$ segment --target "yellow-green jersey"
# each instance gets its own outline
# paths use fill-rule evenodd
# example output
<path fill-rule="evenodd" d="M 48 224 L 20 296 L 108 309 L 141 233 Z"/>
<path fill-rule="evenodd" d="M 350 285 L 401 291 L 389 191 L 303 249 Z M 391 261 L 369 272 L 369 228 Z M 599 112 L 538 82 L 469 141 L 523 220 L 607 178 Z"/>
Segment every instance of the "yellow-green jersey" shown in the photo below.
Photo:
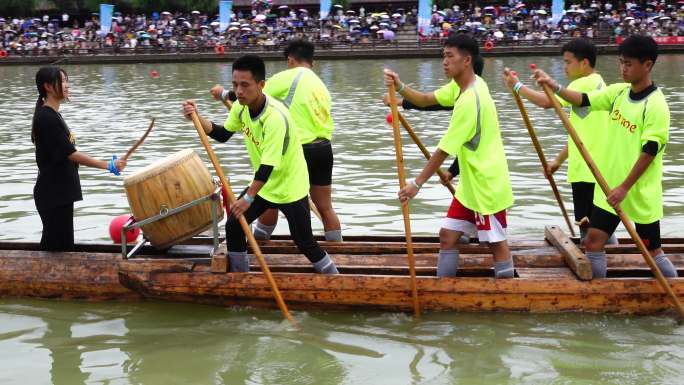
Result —
<path fill-rule="evenodd" d="M 460 177 L 455 196 L 463 206 L 483 215 L 495 214 L 513 205 L 513 197 L 507 164 L 498 123 L 496 108 L 484 80 L 477 75 L 475 80 L 466 90 L 460 90 L 456 82 L 452 81 L 434 92 L 435 98 L 441 106 L 454 106 L 448 131 L 437 145 L 441 150 L 451 155 L 457 155 L 460 172 Z"/>
<path fill-rule="evenodd" d="M 592 155 L 611 189 L 620 185 L 627 177 L 641 155 L 643 147 L 648 141 L 657 142 L 659 150 L 652 162 L 631 188 L 620 206 L 627 215 L 636 223 L 647 224 L 660 220 L 663 216 L 662 189 L 663 153 L 669 137 L 670 115 L 666 99 L 660 89 L 656 89 L 640 100 L 633 100 L 630 94 L 630 84 L 626 83 L 612 84 L 603 90 L 588 93 L 591 110 L 609 111 L 609 122 L 606 128 L 609 139 L 602 150 Z M 612 213 L 616 213 L 607 202 L 606 197 L 597 184 L 594 195 L 594 205 Z"/>
<path fill-rule="evenodd" d="M 297 67 L 279 72 L 267 80 L 264 90 L 265 93 L 281 101 L 288 109 L 299 131 L 302 144 L 310 143 L 317 139 L 331 139 L 334 126 L 331 114 L 331 97 L 326 86 L 312 70 L 304 67 Z"/>
<path fill-rule="evenodd" d="M 602 151 L 606 142 L 609 138 L 608 131 L 604 128 L 608 123 L 608 113 L 605 111 L 597 110 L 591 111 L 589 107 L 582 107 L 572 106 L 570 115 L 570 120 L 588 151 L 592 154 Z M 567 179 L 569 183 L 582 182 L 595 183 L 595 180 L 590 170 L 573 141 L 568 135 L 568 164 Z M 567 87 L 570 90 L 582 93 L 588 93 L 605 88 L 606 86 L 601 76 L 594 72 L 593 74 L 579 78 L 571 82 Z M 565 107 L 571 106 L 568 102 L 557 96 L 561 104 Z"/>
<path fill-rule="evenodd" d="M 266 104 L 259 115 L 252 119 L 248 107 L 235 102 L 224 125 L 225 129 L 232 132 L 242 131 L 247 149 L 254 172 L 263 164 L 272 166 L 273 170 L 258 195 L 269 202 L 282 204 L 297 201 L 308 195 L 309 191 L 309 183 L 308 172 L 299 136 L 292 119 L 286 107 L 281 103 L 266 94 Z"/>

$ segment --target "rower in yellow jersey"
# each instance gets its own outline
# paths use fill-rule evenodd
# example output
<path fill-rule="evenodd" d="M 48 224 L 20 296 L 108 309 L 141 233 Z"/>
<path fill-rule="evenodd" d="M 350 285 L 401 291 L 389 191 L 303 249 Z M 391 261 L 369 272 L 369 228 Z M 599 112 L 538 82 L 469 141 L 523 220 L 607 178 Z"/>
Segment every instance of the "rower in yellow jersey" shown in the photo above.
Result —
<path fill-rule="evenodd" d="M 581 243 L 585 239 L 589 226 L 589 222 L 593 208 L 593 200 L 595 185 L 594 177 L 583 159 L 574 143 L 568 137 L 568 142 L 564 148 L 553 161 L 549 162 L 546 172 L 552 174 L 557 171 L 564 161 L 568 159 L 567 181 L 571 184 L 573 200 L 575 222 L 579 226 Z M 561 51 L 565 65 L 565 74 L 571 82 L 567 88 L 571 90 L 587 93 L 605 88 L 606 86 L 601 75 L 595 71 L 597 52 L 595 45 L 590 40 L 583 38 L 576 38 L 562 46 Z M 589 152 L 593 154 L 602 151 L 609 139 L 608 130 L 604 129 L 608 122 L 608 115 L 607 111 L 591 110 L 586 107 L 572 107 L 570 114 L 570 120 Z M 544 92 L 534 90 L 522 84 L 518 77 L 507 68 L 504 71 L 504 81 L 508 87 L 533 103 L 543 108 L 552 108 L 553 105 Z M 557 97 L 563 107 L 570 107 L 569 103 L 561 98 Z M 617 244 L 614 233 L 609 240 L 608 244 Z"/>
<path fill-rule="evenodd" d="M 226 236 L 231 272 L 249 272 L 246 239 L 238 220 L 242 214 L 249 224 L 270 208 L 280 210 L 287 218 L 292 238 L 299 249 L 311 262 L 316 272 L 324 274 L 338 274 L 337 268 L 331 258 L 320 246 L 312 235 L 310 211 L 308 202 L 309 178 L 303 152 L 294 122 L 287 109 L 282 103 L 263 92 L 265 81 L 265 65 L 262 59 L 253 55 L 244 55 L 232 63 L 232 83 L 238 98 L 223 126 L 218 125 L 198 115 L 203 128 L 207 134 L 217 141 L 226 142 L 235 132 L 242 131 L 245 143 L 254 172 L 254 177 L 245 193 L 231 207 L 231 212 L 226 224 Z M 183 105 L 184 114 L 187 118 L 197 111 L 194 102 L 188 100 Z"/>
<path fill-rule="evenodd" d="M 658 44 L 650 36 L 632 35 L 619 45 L 620 67 L 624 83 L 617 83 L 593 92 L 578 92 L 563 87 L 541 70 L 534 71 L 537 82 L 551 87 L 562 98 L 576 107 L 588 107 L 592 110 L 609 111 L 609 124 L 604 127 L 610 139 L 601 150 L 591 154 L 611 190 L 607 198 L 597 184 L 594 194 L 594 207 L 585 244 L 587 257 L 592 262 L 593 278 L 605 278 L 607 273 L 607 263 L 604 245 L 621 221 L 613 208 L 619 206 L 628 217 L 635 222 L 636 231 L 642 239 L 665 277 L 677 277 L 677 270 L 661 248 L 660 221 L 663 216 L 662 184 L 663 164 L 663 154 L 669 138 L 670 114 L 667 101 L 661 89 L 654 85 L 651 76 L 658 54 Z"/>
<path fill-rule="evenodd" d="M 440 277 L 452 277 L 456 275 L 459 261 L 458 240 L 462 235 L 477 232 L 480 242 L 487 242 L 494 256 L 494 270 L 496 278 L 513 278 L 515 273 L 506 237 L 506 211 L 513 203 L 512 190 L 498 122 L 496 108 L 485 81 L 474 73 L 474 62 L 479 54 L 478 44 L 473 38 L 462 34 L 450 36 L 445 43 L 443 64 L 445 73 L 451 80 L 448 84 L 435 91 L 431 98 L 404 85 L 397 74 L 385 69 L 384 78 L 387 86 L 394 85 L 403 98 L 416 105 L 431 105 L 432 98 L 442 106 L 453 106 L 452 118 L 448 129 L 422 172 L 399 192 L 399 199 L 404 201 L 415 197 L 421 187 L 436 171 L 448 155 L 457 155 L 460 175 L 455 195 L 440 230 L 440 248 L 436 273 Z"/>
<path fill-rule="evenodd" d="M 314 45 L 307 41 L 297 39 L 290 42 L 284 52 L 288 65 L 288 69 L 277 73 L 267 80 L 264 93 L 279 100 L 288 108 L 299 134 L 308 168 L 311 199 L 320 213 L 327 241 L 342 241 L 341 224 L 332 204 L 332 186 L 333 155 L 331 142 L 334 125 L 331 113 L 331 97 L 326 86 L 312 70 L 314 55 Z M 277 210 L 268 210 L 256 222 L 254 231 L 255 239 L 268 240 L 276 225 L 278 217 Z M 221 86 L 215 86 L 211 91 L 213 96 L 218 99 L 226 96 L 227 92 Z"/>

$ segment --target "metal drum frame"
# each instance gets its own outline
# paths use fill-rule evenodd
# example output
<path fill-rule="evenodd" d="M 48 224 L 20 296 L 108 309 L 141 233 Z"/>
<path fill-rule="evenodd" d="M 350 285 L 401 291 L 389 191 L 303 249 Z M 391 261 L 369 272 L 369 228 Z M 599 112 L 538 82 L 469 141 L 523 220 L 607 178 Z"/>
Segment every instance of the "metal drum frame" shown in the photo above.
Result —
<path fill-rule="evenodd" d="M 127 250 L 126 231 L 141 227 L 147 224 L 158 221 L 179 213 L 190 208 L 203 203 L 207 201 L 211 202 L 212 225 L 213 241 L 213 247 L 210 253 L 210 257 L 215 253 L 219 245 L 219 234 L 217 209 L 221 198 L 221 187 L 217 187 L 212 193 L 182 205 L 176 208 L 170 209 L 164 205 L 160 206 L 159 214 L 158 214 L 136 223 L 134 218 L 130 218 L 124 225 L 121 230 L 122 238 L 122 256 L 124 260 L 133 257 L 148 241 L 143 232 L 143 239 L 136 244 L 129 253 Z"/>

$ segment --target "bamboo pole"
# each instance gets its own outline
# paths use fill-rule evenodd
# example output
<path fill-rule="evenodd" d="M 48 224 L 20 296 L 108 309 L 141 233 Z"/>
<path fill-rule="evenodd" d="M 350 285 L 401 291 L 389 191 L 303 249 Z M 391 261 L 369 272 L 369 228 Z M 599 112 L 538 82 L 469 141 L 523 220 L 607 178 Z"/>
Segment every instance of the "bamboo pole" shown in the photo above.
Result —
<path fill-rule="evenodd" d="M 553 175 L 547 172 L 547 162 L 542 148 L 539 142 L 535 131 L 530 120 L 522 100 L 518 94 L 514 91 L 512 91 L 515 100 L 527 129 L 542 166 L 544 175 L 545 175 L 551 187 L 556 200 L 561 210 L 563 216 L 572 236 L 575 237 L 575 232 L 571 221 L 569 217 L 554 179 Z"/>
<path fill-rule="evenodd" d="M 290 314 L 262 253 L 257 243 L 245 218 L 241 215 L 238 220 L 258 261 L 265 276 L 271 287 L 275 299 L 278 306 L 286 319 L 296 326 L 298 324 Z M 213 150 L 196 112 L 192 112 L 191 118 L 195 127 L 219 178 L 226 192 L 231 205 L 235 205 L 236 198 Z"/>
<path fill-rule="evenodd" d="M 400 121 L 404 128 L 423 154 L 427 161 L 430 159 L 431 155 L 427 149 L 417 135 L 411 126 L 405 118 L 400 112 L 397 112 Z M 437 173 L 441 180 L 445 182 L 445 186 L 450 192 L 453 196 L 455 194 L 455 190 L 452 184 L 448 180 L 446 175 L 442 169 L 438 167 Z"/>
<path fill-rule="evenodd" d="M 420 307 L 417 290 L 416 273 L 411 234 L 409 207 L 408 200 L 401 205 L 405 230 L 407 249 L 407 253 L 410 275 L 410 287 L 413 300 L 414 313 L 416 318 L 420 319 Z M 403 156 L 399 126 L 399 114 L 397 104 L 396 93 L 393 83 L 389 88 L 390 105 L 393 117 L 392 124 L 398 175 L 400 188 L 404 189 L 405 183 L 405 178 Z"/>
<path fill-rule="evenodd" d="M 643 242 L 637 233 L 631 221 L 618 205 L 615 210 L 623 224 L 648 264 L 660 285 L 672 302 L 680 317 L 680 323 L 684 316 L 684 308 L 660 270 Z M 547 96 L 551 101 L 556 112 L 560 118 L 563 124 L 591 171 L 595 179 L 606 196 L 610 195 L 611 190 L 599 170 L 558 101 L 554 96 L 548 84 L 543 84 L 543 89 Z"/>

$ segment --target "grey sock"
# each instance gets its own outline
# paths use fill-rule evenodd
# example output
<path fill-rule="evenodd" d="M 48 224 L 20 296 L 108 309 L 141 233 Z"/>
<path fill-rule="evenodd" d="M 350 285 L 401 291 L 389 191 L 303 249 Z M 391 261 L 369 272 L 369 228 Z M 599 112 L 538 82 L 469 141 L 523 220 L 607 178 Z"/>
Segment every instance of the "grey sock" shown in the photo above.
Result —
<path fill-rule="evenodd" d="M 593 278 L 605 278 L 607 275 L 607 264 L 606 255 L 605 251 L 600 251 L 596 252 L 586 252 L 586 257 L 590 260 L 592 267 L 592 274 Z"/>
<path fill-rule="evenodd" d="M 265 225 L 257 220 L 255 223 L 253 232 L 255 239 L 260 240 L 269 240 L 276 226 L 277 225 Z"/>
<path fill-rule="evenodd" d="M 330 275 L 340 274 L 334 262 L 326 252 L 326 255 L 320 260 L 314 263 L 313 265 L 316 272 L 322 274 L 332 274 Z"/>
<path fill-rule="evenodd" d="M 437 277 L 455 277 L 458 269 L 459 261 L 459 250 L 440 250 L 438 255 L 437 268 Z"/>
<path fill-rule="evenodd" d="M 661 253 L 655 257 L 655 261 L 658 267 L 662 273 L 666 278 L 675 278 L 679 276 L 676 269 L 672 263 L 667 257 L 664 253 Z"/>
<path fill-rule="evenodd" d="M 325 231 L 325 240 L 328 241 L 341 242 L 343 241 L 342 234 L 342 230 L 328 230 L 330 231 Z"/>
<path fill-rule="evenodd" d="M 615 234 L 616 233 L 612 233 L 606 242 L 606 244 L 611 245 L 615 245 L 619 244 L 618 240 Z"/>
<path fill-rule="evenodd" d="M 495 274 L 495 278 L 499 279 L 500 278 L 514 278 L 514 266 L 513 259 L 509 258 L 508 260 L 500 262 L 495 262 L 494 267 Z"/>
<path fill-rule="evenodd" d="M 246 251 L 242 252 L 237 252 L 229 251 L 228 255 L 229 257 L 229 265 L 230 263 L 229 270 L 231 272 L 249 272 L 249 259 Z"/>

